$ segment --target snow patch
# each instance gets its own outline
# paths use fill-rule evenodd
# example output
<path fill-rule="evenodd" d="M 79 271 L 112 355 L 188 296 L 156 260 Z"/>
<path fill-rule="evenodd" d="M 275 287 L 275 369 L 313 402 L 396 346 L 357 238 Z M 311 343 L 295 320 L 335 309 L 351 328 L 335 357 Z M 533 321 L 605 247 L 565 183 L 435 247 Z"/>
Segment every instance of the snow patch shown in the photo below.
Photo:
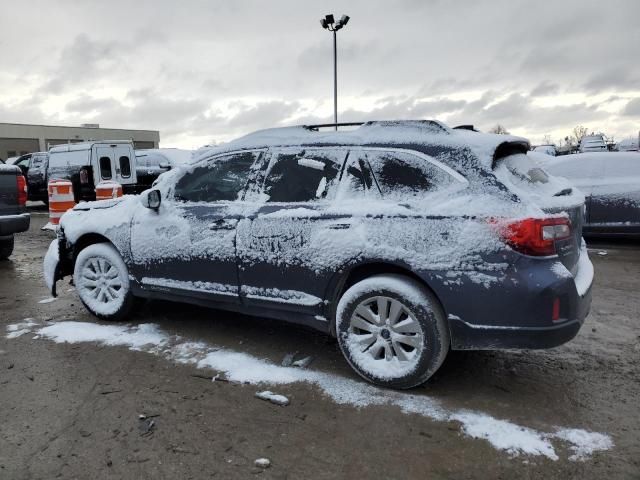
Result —
<path fill-rule="evenodd" d="M 36 338 L 46 338 L 58 343 L 98 342 L 104 345 L 121 346 L 158 355 L 170 360 L 225 372 L 226 379 L 233 381 L 254 384 L 287 384 L 303 382 L 314 384 L 336 403 L 361 408 L 374 405 L 396 406 L 404 413 L 418 415 L 437 421 L 460 422 L 463 433 L 467 436 L 486 440 L 496 449 L 515 456 L 520 454 L 542 456 L 554 460 L 559 459 L 552 442 L 559 440 L 566 443 L 573 453 L 568 460 L 584 460 L 594 453 L 611 449 L 614 445 L 609 435 L 578 429 L 559 428 L 553 433 L 545 433 L 479 412 L 464 410 L 450 410 L 428 396 L 381 389 L 369 384 L 322 372 L 289 367 L 282 367 L 244 353 L 220 348 L 201 342 L 186 341 L 163 331 L 155 324 L 125 325 L 101 325 L 85 322 L 63 321 L 42 327 L 31 318 L 23 322 L 7 326 L 7 332 L 37 333 Z"/>

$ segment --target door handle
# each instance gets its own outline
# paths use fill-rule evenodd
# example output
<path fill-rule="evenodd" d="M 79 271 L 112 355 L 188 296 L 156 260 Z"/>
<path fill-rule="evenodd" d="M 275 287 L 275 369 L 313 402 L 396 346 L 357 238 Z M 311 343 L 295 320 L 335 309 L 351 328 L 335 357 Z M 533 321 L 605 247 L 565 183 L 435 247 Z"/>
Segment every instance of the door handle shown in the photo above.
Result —
<path fill-rule="evenodd" d="M 231 230 L 235 228 L 237 223 L 238 223 L 238 220 L 232 220 L 220 219 L 213 222 L 215 223 L 210 224 L 209 229 L 212 230 Z"/>

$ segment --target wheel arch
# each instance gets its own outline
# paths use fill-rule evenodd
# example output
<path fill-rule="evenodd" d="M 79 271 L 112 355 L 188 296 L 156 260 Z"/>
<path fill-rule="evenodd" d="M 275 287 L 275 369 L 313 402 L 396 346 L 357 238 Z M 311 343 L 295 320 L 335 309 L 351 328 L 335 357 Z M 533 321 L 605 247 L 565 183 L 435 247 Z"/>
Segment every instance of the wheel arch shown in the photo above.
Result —
<path fill-rule="evenodd" d="M 414 272 L 408 265 L 401 263 L 393 263 L 382 261 L 371 261 L 364 263 L 356 264 L 338 274 L 329 289 L 327 297 L 329 310 L 328 312 L 329 318 L 329 332 L 334 338 L 336 335 L 336 312 L 338 303 L 341 297 L 346 290 L 356 283 L 360 281 L 375 275 L 388 274 L 396 274 L 405 276 L 416 281 L 430 291 L 438 301 L 444 312 L 446 318 L 446 310 L 441 300 L 433 288 L 421 277 Z"/>
<path fill-rule="evenodd" d="M 96 233 L 87 233 L 79 237 L 77 241 L 74 243 L 72 255 L 72 263 L 74 267 L 77 258 L 80 252 L 89 246 L 100 243 L 109 243 L 117 249 L 113 243 L 108 238 L 103 235 Z"/>

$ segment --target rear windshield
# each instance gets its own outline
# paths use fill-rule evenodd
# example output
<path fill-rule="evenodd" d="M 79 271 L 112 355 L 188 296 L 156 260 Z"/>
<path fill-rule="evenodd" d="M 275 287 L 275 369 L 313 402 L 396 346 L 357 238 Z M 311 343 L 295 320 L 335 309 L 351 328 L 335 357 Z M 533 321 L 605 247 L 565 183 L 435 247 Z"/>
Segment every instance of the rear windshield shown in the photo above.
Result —
<path fill-rule="evenodd" d="M 572 204 L 583 202 L 584 198 L 581 193 L 571 186 L 569 182 L 565 179 L 549 175 L 538 161 L 534 157 L 524 154 L 514 154 L 499 160 L 494 169 L 495 176 L 512 192 L 522 199 L 530 200 L 541 206 L 551 206 L 560 205 L 568 201 Z M 555 157 L 550 157 L 553 162 Z"/>
<path fill-rule="evenodd" d="M 518 179 L 533 184 L 538 183 L 545 184 L 549 182 L 549 177 L 542 167 L 525 154 L 518 154 L 509 156 L 503 159 L 503 164 L 510 173 L 512 175 Z"/>

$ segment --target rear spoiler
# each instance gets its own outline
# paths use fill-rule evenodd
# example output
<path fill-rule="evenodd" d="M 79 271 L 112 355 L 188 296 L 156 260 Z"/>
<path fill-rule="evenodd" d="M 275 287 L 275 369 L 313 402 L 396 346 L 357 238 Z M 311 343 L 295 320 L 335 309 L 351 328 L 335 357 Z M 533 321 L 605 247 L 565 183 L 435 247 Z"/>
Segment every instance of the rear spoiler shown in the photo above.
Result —
<path fill-rule="evenodd" d="M 526 154 L 530 149 L 530 145 L 528 141 L 524 140 L 512 140 L 499 144 L 494 153 L 492 163 L 492 169 L 495 169 L 497 165 L 499 160 L 508 156 L 515 154 Z"/>

